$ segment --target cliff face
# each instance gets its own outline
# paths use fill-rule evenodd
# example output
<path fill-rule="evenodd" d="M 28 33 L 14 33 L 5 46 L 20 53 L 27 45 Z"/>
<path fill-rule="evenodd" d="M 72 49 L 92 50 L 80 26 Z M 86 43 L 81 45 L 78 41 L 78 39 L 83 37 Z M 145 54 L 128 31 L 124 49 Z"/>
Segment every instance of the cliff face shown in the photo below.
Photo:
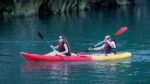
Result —
<path fill-rule="evenodd" d="M 26 16 L 38 14 L 42 16 L 45 15 L 58 14 L 62 14 L 72 12 L 79 12 L 79 11 L 95 9 L 103 7 L 116 7 L 124 5 L 130 5 L 135 4 L 134 0 L 1 0 L 0 3 L 0 15 L 3 16 Z"/>
<path fill-rule="evenodd" d="M 14 10 L 14 4 L 12 0 L 1 0 L 0 3 L 0 16 L 4 15 L 8 15 L 12 13 Z"/>

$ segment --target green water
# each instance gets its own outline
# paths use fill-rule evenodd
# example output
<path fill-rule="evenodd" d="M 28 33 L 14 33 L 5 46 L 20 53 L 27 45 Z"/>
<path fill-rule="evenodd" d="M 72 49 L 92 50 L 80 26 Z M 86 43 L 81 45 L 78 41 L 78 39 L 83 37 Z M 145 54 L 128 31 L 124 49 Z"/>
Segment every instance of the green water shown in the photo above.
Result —
<path fill-rule="evenodd" d="M 14 18 L 4 19 L 0 21 L 0 84 L 139 84 L 143 83 L 147 84 L 149 82 L 150 74 L 150 67 L 149 69 L 150 63 L 150 37 L 149 33 L 150 31 L 149 27 L 150 17 L 150 7 L 147 0 L 144 5 L 140 4 L 135 7 L 125 7 L 114 9 L 102 9 L 96 12 L 95 11 L 85 12 L 80 12 L 77 16 L 76 14 L 66 15 L 57 16 L 57 15 L 49 17 L 41 18 L 37 17 L 23 18 Z M 60 63 L 38 62 L 26 62 L 20 54 L 21 51 L 25 51 L 31 53 L 47 53 L 51 51 L 48 45 L 43 42 L 37 35 L 37 31 L 40 31 L 43 35 L 45 40 L 52 44 L 57 45 L 58 36 L 62 34 L 66 36 L 71 46 L 72 52 L 78 52 L 83 51 L 94 44 L 98 41 L 103 39 L 105 35 L 110 34 L 112 35 L 119 29 L 124 26 L 128 26 L 129 29 L 123 34 L 115 37 L 118 47 L 118 51 L 127 51 L 133 54 L 131 59 L 126 61 L 94 62 L 67 63 L 66 62 Z M 87 53 L 93 53 L 92 51 Z"/>

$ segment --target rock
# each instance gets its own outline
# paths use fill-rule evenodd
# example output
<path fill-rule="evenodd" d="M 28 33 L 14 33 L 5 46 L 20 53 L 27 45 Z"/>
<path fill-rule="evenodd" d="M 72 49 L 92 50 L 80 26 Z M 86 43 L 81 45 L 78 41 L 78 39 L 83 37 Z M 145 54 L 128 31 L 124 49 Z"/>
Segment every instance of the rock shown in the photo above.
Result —
<path fill-rule="evenodd" d="M 98 8 L 104 7 L 108 7 L 113 8 L 111 7 L 116 7 L 124 5 L 128 5 L 135 4 L 135 0 L 1 0 L 0 3 L 0 16 L 21 16 L 25 17 L 28 16 L 33 15 L 48 16 L 54 14 L 63 14 L 72 12 L 76 12 L 76 13 L 80 11 L 88 10 Z"/>
<path fill-rule="evenodd" d="M 14 12 L 15 10 L 14 15 L 21 16 L 25 16 L 34 15 L 38 13 L 38 10 L 41 4 L 41 1 L 39 0 L 14 0 L 15 9 Z"/>

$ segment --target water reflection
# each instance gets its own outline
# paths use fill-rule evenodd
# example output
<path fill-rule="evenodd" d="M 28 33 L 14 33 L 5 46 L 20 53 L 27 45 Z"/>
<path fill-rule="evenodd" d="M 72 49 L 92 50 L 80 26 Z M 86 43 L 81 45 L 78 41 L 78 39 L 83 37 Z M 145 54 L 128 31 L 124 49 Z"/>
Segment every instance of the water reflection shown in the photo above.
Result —
<path fill-rule="evenodd" d="M 127 81 L 121 81 L 123 82 L 119 81 L 124 79 L 120 79 L 119 76 L 127 77 L 126 72 L 129 68 L 130 70 L 130 63 L 106 62 L 86 62 L 74 63 L 58 62 L 54 63 L 50 62 L 27 62 L 22 69 L 22 74 L 24 79 L 25 78 L 27 83 L 30 79 L 30 83 L 28 84 L 31 84 L 36 81 L 33 80 L 43 81 L 41 80 L 46 80 L 48 84 L 49 83 L 63 83 L 67 84 L 70 83 L 74 84 L 78 83 L 87 84 L 96 83 L 100 82 L 104 84 L 107 83 L 105 84 L 111 83 L 115 84 L 119 82 L 124 84 Z M 38 84 L 41 84 L 39 83 L 35 82 Z M 31 81 L 32 80 L 34 81 Z"/>

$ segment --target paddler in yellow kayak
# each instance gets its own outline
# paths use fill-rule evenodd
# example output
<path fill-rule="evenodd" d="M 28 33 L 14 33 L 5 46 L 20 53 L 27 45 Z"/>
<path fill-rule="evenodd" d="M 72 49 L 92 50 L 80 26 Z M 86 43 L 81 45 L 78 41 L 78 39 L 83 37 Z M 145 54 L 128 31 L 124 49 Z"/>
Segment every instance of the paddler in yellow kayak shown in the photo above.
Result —
<path fill-rule="evenodd" d="M 102 50 L 103 51 L 103 55 L 104 53 L 105 55 L 113 53 L 116 54 L 116 42 L 113 40 L 112 39 L 110 35 L 106 35 L 104 41 L 101 43 L 104 43 L 102 46 L 94 48 L 90 48 L 87 50 Z M 97 46 L 98 46 L 98 45 L 97 44 Z"/>
<path fill-rule="evenodd" d="M 57 46 L 52 46 L 54 45 L 49 46 L 55 51 L 53 51 L 49 53 L 45 55 L 47 56 L 54 56 L 58 55 L 63 56 L 71 56 L 71 53 L 69 44 L 64 36 L 60 35 L 62 36 L 59 36 L 59 42 Z M 59 51 L 55 50 L 58 49 L 59 49 Z"/>

